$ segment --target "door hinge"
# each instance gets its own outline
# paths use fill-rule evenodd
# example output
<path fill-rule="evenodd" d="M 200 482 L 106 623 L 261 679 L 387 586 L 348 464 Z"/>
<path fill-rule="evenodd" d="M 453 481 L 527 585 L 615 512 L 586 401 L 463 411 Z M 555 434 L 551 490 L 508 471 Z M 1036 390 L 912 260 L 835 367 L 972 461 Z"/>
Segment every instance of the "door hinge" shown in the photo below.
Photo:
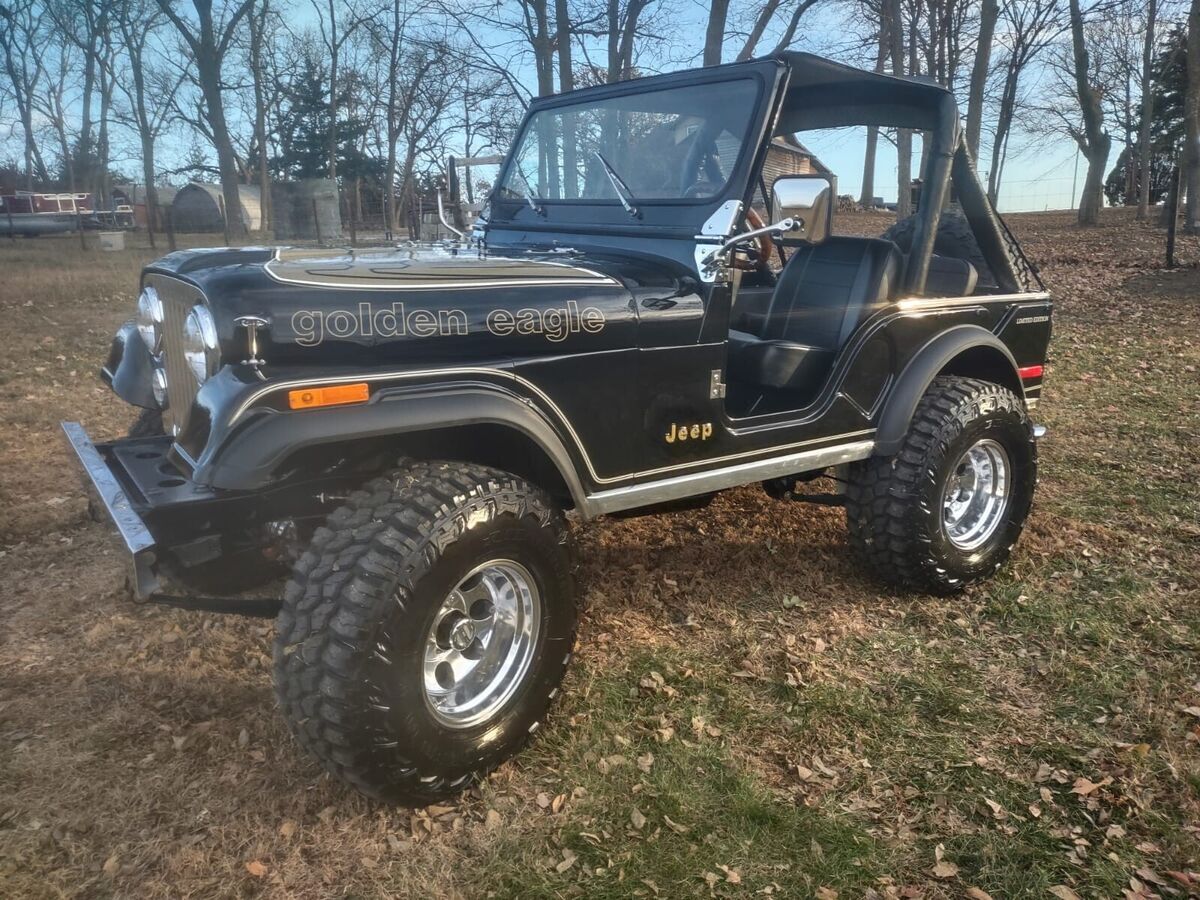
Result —
<path fill-rule="evenodd" d="M 726 385 L 722 380 L 722 369 L 715 369 L 711 371 L 710 390 L 710 399 L 723 399 L 726 395 Z"/>

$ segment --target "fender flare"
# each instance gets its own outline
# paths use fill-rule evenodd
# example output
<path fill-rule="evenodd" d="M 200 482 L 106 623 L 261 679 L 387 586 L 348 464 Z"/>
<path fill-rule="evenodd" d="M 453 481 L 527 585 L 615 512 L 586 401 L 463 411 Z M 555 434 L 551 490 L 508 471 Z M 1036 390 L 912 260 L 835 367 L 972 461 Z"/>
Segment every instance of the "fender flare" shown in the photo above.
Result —
<path fill-rule="evenodd" d="M 943 332 L 923 346 L 913 357 L 896 380 L 878 420 L 874 456 L 889 456 L 899 452 L 918 404 L 935 377 L 954 359 L 965 351 L 979 347 L 994 349 L 1003 355 L 1012 368 L 1014 382 L 1019 385 L 1018 366 L 1010 350 L 996 335 L 977 325 L 958 325 Z"/>
<path fill-rule="evenodd" d="M 152 387 L 154 362 L 133 321 L 128 321 L 117 331 L 112 341 L 107 361 L 101 372 L 101 377 L 119 397 L 132 405 L 148 409 L 160 409 L 159 403 L 154 399 Z"/>
<path fill-rule="evenodd" d="M 383 390 L 366 405 L 294 413 L 265 410 L 239 426 L 194 466 L 193 481 L 220 489 L 256 490 L 270 483 L 278 466 L 293 452 L 307 446 L 438 431 L 466 425 L 491 424 L 511 428 L 532 441 L 557 469 L 578 509 L 587 509 L 587 494 L 570 453 L 549 420 L 525 399 L 505 389 L 475 383 L 468 386 L 431 386 Z"/>

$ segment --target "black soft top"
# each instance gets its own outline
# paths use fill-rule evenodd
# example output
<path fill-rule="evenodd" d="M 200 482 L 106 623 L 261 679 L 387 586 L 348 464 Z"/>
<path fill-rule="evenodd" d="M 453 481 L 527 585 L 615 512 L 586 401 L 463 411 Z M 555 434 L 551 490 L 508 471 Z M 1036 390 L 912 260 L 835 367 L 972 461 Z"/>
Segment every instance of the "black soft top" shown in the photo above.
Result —
<path fill-rule="evenodd" d="M 787 133 L 811 129 L 859 125 L 872 125 L 905 128 L 935 133 L 935 142 L 946 152 L 952 151 L 958 135 L 959 114 L 953 93 L 935 82 L 865 71 L 808 53 L 785 52 L 772 57 L 787 65 L 790 75 L 776 132 Z"/>

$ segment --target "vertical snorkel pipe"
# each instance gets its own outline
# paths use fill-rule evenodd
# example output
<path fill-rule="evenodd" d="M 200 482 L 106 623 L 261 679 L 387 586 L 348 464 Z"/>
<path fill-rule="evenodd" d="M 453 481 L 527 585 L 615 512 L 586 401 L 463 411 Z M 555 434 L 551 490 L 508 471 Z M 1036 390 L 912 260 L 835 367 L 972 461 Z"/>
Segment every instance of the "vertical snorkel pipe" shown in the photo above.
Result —
<path fill-rule="evenodd" d="M 909 257 L 909 266 L 906 273 L 907 291 L 915 297 L 924 293 L 931 258 L 936 241 L 941 212 L 947 198 L 954 155 L 961 140 L 958 112 L 953 95 L 947 92 L 939 102 L 926 169 L 923 173 L 920 200 Z"/>

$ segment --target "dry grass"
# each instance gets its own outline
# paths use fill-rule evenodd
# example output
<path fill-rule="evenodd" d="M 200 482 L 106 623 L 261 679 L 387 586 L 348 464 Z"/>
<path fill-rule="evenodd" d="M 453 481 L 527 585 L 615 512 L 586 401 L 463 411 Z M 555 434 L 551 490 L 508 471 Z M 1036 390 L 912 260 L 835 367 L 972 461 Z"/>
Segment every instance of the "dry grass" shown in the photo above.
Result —
<path fill-rule="evenodd" d="M 1083 897 L 1199 895 L 1200 751 L 1200 375 L 1200 274 L 1158 270 L 1162 233 L 1112 211 L 1101 228 L 1081 232 L 1063 215 L 1015 216 L 1013 224 L 1059 300 L 1051 369 L 1040 418 L 1050 426 L 1038 506 L 1012 565 L 997 580 L 952 600 L 884 592 L 850 565 L 839 512 L 772 502 L 755 488 L 726 493 L 705 512 L 597 523 L 578 530 L 587 603 L 578 659 L 557 714 L 532 748 L 459 803 L 417 812 L 375 807 L 327 780 L 293 745 L 275 712 L 268 671 L 269 623 L 132 606 L 121 594 L 122 558 L 105 527 L 91 522 L 56 429 L 58 419 L 81 419 L 94 434 L 120 434 L 130 415 L 93 377 L 112 331 L 132 310 L 137 269 L 150 253 L 82 254 L 70 239 L 0 244 L 0 305 L 6 321 L 0 417 L 0 559 L 6 579 L 0 607 L 0 894 L 13 897 L 662 896 L 720 895 L 960 897 L 970 886 L 1004 898 L 1075 889 Z M 1200 241 L 1183 239 L 1181 258 L 1200 260 Z"/>

